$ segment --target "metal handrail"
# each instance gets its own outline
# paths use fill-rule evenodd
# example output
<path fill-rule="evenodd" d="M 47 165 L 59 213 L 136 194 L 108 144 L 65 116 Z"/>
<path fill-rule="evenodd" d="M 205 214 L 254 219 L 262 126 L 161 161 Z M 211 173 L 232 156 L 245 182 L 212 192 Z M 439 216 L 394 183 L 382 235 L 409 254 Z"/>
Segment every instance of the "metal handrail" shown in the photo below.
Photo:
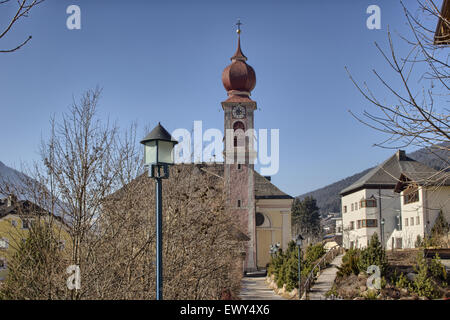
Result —
<path fill-rule="evenodd" d="M 331 256 L 332 257 L 329 262 L 331 261 L 341 252 L 342 248 L 337 245 L 336 245 L 327 252 L 312 269 L 308 275 L 307 279 L 306 280 L 300 293 L 299 294 L 303 293 L 307 294 L 309 290 L 312 283 L 311 281 L 315 276 L 315 271 L 317 267 L 320 274 L 320 267 L 322 263 L 323 263 L 325 259 Z"/>

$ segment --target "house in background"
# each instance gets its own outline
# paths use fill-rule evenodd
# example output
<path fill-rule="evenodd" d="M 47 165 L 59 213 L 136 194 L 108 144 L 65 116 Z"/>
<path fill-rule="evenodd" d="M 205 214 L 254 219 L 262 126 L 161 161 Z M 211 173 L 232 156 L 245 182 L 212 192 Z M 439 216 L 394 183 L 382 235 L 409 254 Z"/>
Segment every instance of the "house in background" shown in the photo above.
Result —
<path fill-rule="evenodd" d="M 19 200 L 13 196 L 9 196 L 0 200 L 0 281 L 5 279 L 8 273 L 8 264 L 14 253 L 19 247 L 21 243 L 27 239 L 32 224 L 39 220 L 49 222 L 50 218 L 49 213 L 32 202 L 28 200 Z M 55 233 L 60 236 L 59 243 L 60 249 L 63 250 L 70 244 L 70 236 L 66 228 L 66 224 L 62 222 L 60 217 L 54 216 L 54 222 L 53 226 Z"/>
<path fill-rule="evenodd" d="M 407 195 L 398 193 L 403 192 L 402 185 L 398 185 L 402 176 L 414 179 L 435 176 L 437 171 L 406 156 L 404 150 L 400 150 L 380 165 L 373 169 L 353 184 L 341 191 L 342 218 L 343 228 L 343 244 L 345 248 L 365 248 L 374 233 L 377 233 L 382 244 L 388 249 L 409 247 L 414 247 L 414 242 L 409 241 L 410 237 L 402 223 L 402 219 L 408 217 L 408 228 L 411 221 L 409 200 L 403 203 Z M 425 200 L 433 198 L 435 207 L 431 211 L 429 204 L 425 202 L 419 202 L 419 206 L 429 208 L 425 211 L 429 216 L 416 218 L 414 213 L 414 224 L 419 229 L 424 220 L 430 222 L 427 226 L 428 232 L 434 223 L 435 215 L 431 213 L 438 208 L 446 211 L 445 215 L 448 216 L 448 208 L 444 203 L 447 192 L 441 188 L 433 191 L 427 186 L 424 196 L 420 196 Z M 444 183 L 441 176 L 440 184 Z M 415 236 L 420 231 L 414 231 Z M 413 208 L 415 213 L 419 209 Z"/>
<path fill-rule="evenodd" d="M 418 237 L 422 239 L 429 234 L 441 210 L 446 221 L 450 221 L 450 185 L 449 174 L 430 169 L 431 172 L 421 172 L 413 171 L 402 173 L 396 186 L 395 191 L 400 195 L 401 211 L 401 225 L 400 230 L 396 232 L 396 240 L 392 236 L 391 242 L 387 245 L 393 248 L 414 248 Z"/>
<path fill-rule="evenodd" d="M 442 4 L 442 7 L 440 11 L 441 15 L 441 16 L 438 21 L 435 33 L 434 40 L 434 44 L 437 45 L 449 45 L 450 43 L 450 0 L 444 0 Z"/>

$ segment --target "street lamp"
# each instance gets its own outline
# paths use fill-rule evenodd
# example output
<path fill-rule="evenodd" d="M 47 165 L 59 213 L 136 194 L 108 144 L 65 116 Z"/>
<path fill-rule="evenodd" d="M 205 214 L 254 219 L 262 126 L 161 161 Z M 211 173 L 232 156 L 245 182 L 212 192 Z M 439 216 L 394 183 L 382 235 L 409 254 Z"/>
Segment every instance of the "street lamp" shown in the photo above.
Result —
<path fill-rule="evenodd" d="M 296 239 L 296 244 L 298 248 L 298 282 L 299 290 L 298 288 L 299 299 L 301 299 L 301 250 L 302 242 L 304 239 L 301 235 L 299 233 Z"/>
<path fill-rule="evenodd" d="M 382 217 L 381 222 L 382 232 L 380 233 L 382 233 L 381 238 L 383 249 L 385 246 L 384 231 L 384 229 L 385 219 L 383 218 Z"/>
<path fill-rule="evenodd" d="M 280 244 L 278 243 L 274 245 L 271 245 L 270 248 L 270 253 L 272 257 L 273 259 L 273 257 L 279 250 Z"/>
<path fill-rule="evenodd" d="M 163 300 L 162 287 L 163 276 L 162 253 L 162 179 L 167 179 L 169 176 L 168 166 L 174 164 L 173 148 L 178 142 L 174 140 L 164 127 L 159 123 L 140 143 L 144 145 L 144 166 L 149 169 L 149 177 L 154 178 L 156 183 L 156 257 L 156 300 Z"/>

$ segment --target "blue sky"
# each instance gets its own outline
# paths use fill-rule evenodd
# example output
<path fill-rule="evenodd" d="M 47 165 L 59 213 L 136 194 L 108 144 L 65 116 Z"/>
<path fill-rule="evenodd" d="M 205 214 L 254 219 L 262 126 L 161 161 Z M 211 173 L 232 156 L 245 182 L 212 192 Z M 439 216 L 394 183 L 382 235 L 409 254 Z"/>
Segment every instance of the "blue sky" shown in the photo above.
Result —
<path fill-rule="evenodd" d="M 387 49 L 387 26 L 403 35 L 409 32 L 398 0 L 281 1 L 269 0 L 239 1 L 179 1 L 48 0 L 33 10 L 30 16 L 20 21 L 6 39 L 0 41 L 0 48 L 11 47 L 31 34 L 34 39 L 16 53 L 0 55 L 0 88 L 1 136 L 0 161 L 20 169 L 20 163 L 38 159 L 39 140 L 49 134 L 49 118 L 53 115 L 60 116 L 71 103 L 72 97 L 79 98 L 84 91 L 97 85 L 103 88 L 99 116 L 116 120 L 123 128 L 136 120 L 141 127 L 147 124 L 153 126 L 159 121 L 170 131 L 179 128 L 192 129 L 194 120 L 203 120 L 203 128 L 223 128 L 223 115 L 220 103 L 227 97 L 221 81 L 221 74 L 236 49 L 235 23 L 238 17 L 242 22 L 242 48 L 257 76 L 257 83 L 252 95 L 259 109 L 255 114 L 255 128 L 280 128 L 280 171 L 271 180 L 284 191 L 295 196 L 316 189 L 380 163 L 395 151 L 372 147 L 384 137 L 353 119 L 347 110 L 360 114 L 364 110 L 375 110 L 358 92 L 349 79 L 343 67 L 348 66 L 356 80 L 367 81 L 380 95 L 385 94 L 371 72 L 374 67 L 389 80 L 393 75 L 374 46 L 375 40 Z M 66 9 L 71 3 L 81 7 L 81 30 L 67 30 L 66 25 Z M 366 7 L 376 3 L 381 9 L 381 30 L 369 30 L 366 26 Z M 7 16 L 13 12 L 11 8 L 0 12 L 0 25 L 4 26 Z M 415 1 L 406 1 L 414 13 Z M 398 40 L 399 52 L 407 48 Z"/>

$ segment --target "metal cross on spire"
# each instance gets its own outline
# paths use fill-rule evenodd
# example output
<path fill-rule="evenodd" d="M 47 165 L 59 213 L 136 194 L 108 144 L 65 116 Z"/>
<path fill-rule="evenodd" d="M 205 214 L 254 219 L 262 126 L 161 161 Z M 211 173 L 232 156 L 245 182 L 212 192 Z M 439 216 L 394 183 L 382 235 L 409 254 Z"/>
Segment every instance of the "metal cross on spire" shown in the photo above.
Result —
<path fill-rule="evenodd" d="M 241 32 L 241 28 L 239 27 L 243 24 L 239 21 L 241 20 L 239 18 L 237 23 L 236 24 L 238 28 L 237 31 L 238 34 L 242 33 Z"/>

